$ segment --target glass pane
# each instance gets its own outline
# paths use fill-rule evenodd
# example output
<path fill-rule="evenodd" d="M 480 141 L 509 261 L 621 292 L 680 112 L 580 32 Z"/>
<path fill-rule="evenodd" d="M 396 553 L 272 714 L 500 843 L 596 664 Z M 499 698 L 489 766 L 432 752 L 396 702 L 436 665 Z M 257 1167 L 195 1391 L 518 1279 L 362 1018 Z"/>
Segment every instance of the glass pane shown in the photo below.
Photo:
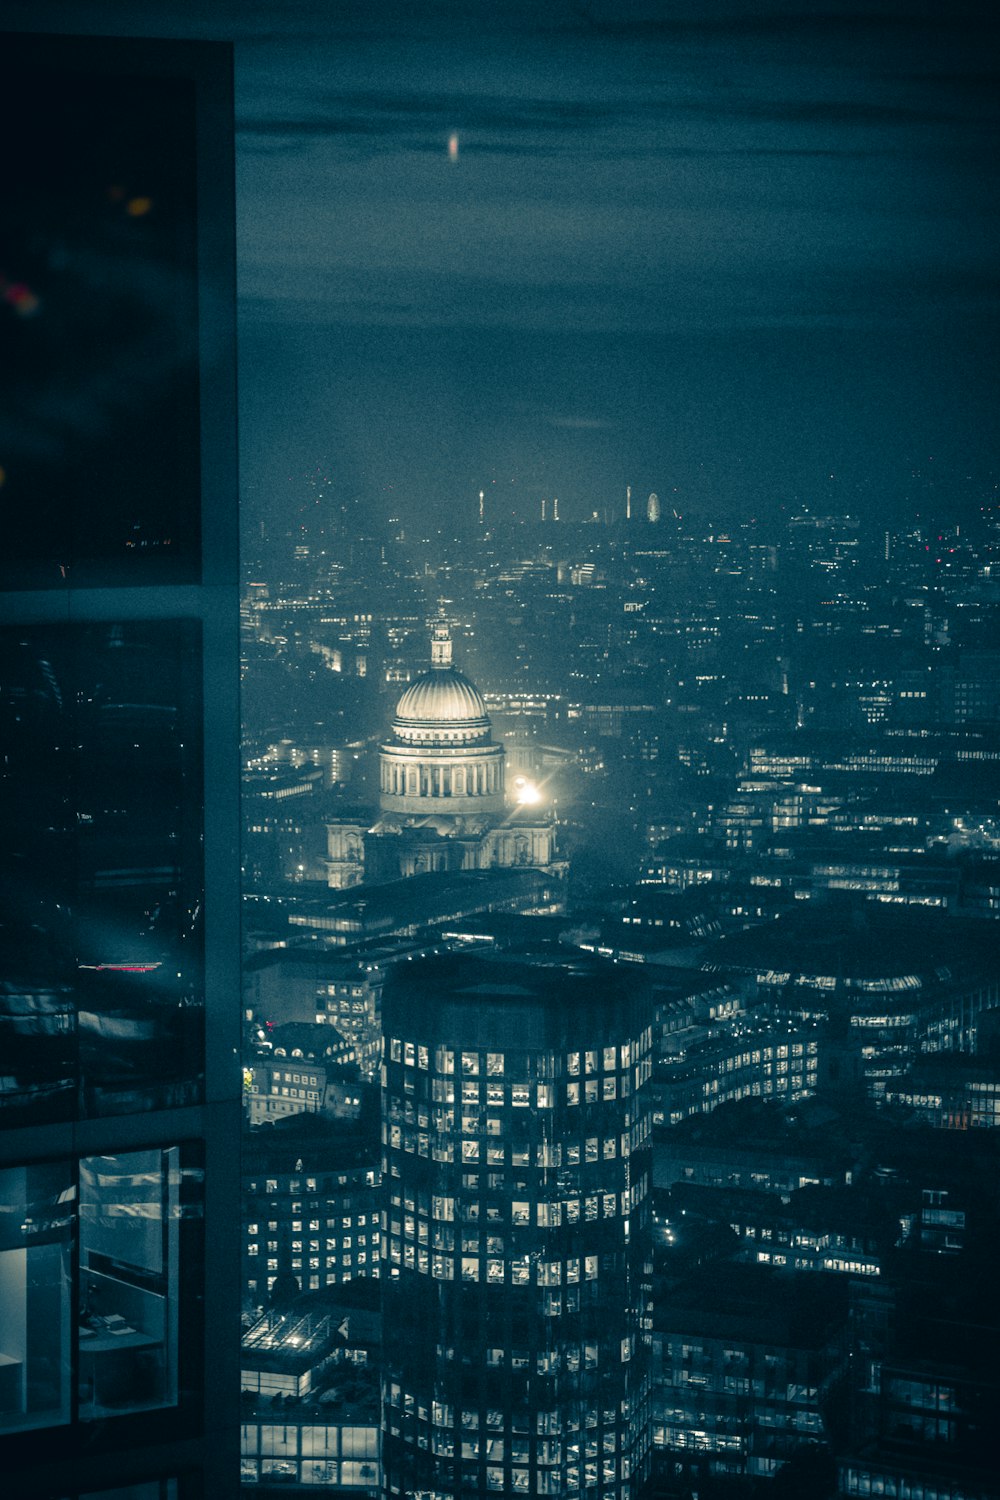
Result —
<path fill-rule="evenodd" d="M 178 1493 L 176 1479 L 163 1479 L 149 1481 L 110 1490 L 81 1493 L 75 1500 L 175 1500 Z"/>
<path fill-rule="evenodd" d="M 79 1365 L 80 1417 L 85 1419 L 173 1405 L 177 1400 L 179 1249 L 181 1172 L 177 1147 L 81 1159 L 80 1168 Z"/>
<path fill-rule="evenodd" d="M 15 588 L 195 580 L 199 563 L 199 488 L 194 88 L 188 80 L 90 74 L 26 65 L 23 58 L 12 66 L 0 60 L 0 129 L 20 145 L 5 169 L 0 265 L 5 285 L 0 314 L 5 353 L 0 380 L 0 434 L 5 530 L 0 566 L 0 587 Z"/>
<path fill-rule="evenodd" d="M 77 756 L 76 768 L 78 1012 L 82 1113 L 92 1115 L 193 1103 L 201 1094 L 202 1064 L 202 786 L 200 768 L 200 637 L 195 621 L 99 626 L 82 633 L 76 654 Z"/>
<path fill-rule="evenodd" d="M 202 786 L 200 770 L 200 637 L 196 621 L 13 627 L 0 629 L 0 821 L 6 832 L 0 850 L 0 1114 L 10 1125 L 191 1103 L 202 1095 Z"/>
<path fill-rule="evenodd" d="M 0 1106 L 5 1125 L 71 1118 L 76 1105 L 75 970 L 70 916 L 74 891 L 74 821 L 70 793 L 70 768 L 73 742 L 72 691 L 65 669 L 65 642 L 58 632 L 62 652 L 52 653 L 58 633 L 7 628 L 0 632 L 0 740 L 5 748 L 0 771 L 0 820 L 5 832 L 0 844 L 0 1035 Z"/>
<path fill-rule="evenodd" d="M 61 1424 L 69 1421 L 70 1385 L 70 1298 L 74 1195 L 70 1170 L 66 1162 L 8 1169 L 0 1172 L 0 1431 Z"/>

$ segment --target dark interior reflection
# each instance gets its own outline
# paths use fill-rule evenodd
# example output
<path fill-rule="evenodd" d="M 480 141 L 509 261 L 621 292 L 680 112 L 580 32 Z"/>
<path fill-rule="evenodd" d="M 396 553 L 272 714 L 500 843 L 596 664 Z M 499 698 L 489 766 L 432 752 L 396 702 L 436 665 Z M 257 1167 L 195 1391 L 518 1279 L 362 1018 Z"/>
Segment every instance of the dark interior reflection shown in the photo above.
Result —
<path fill-rule="evenodd" d="M 97 1115 L 194 1102 L 202 1093 L 202 1010 L 200 708 L 198 625 L 188 621 L 6 629 L 0 632 L 0 731 L 6 751 L 0 769 L 0 810 L 6 834 L 0 861 L 0 1048 L 0 1109 L 10 1124 Z"/>
<path fill-rule="evenodd" d="M 0 328 L 6 352 L 0 375 L 0 483 L 6 518 L 0 584 L 9 589 L 192 580 L 198 577 L 199 509 L 195 128 L 193 89 L 187 80 L 34 70 L 0 61 L 0 122 L 5 140 L 17 143 L 4 162 L 4 211 L 0 225 Z"/>
<path fill-rule="evenodd" d="M 183 1294 L 185 1275 L 196 1276 L 201 1258 L 202 1170 L 190 1164 L 191 1149 L 171 1146 L 81 1158 L 77 1164 L 66 1161 L 0 1169 L 0 1433 L 65 1425 L 74 1420 L 97 1422 L 174 1406 L 191 1395 L 192 1352 L 197 1335 L 197 1299 Z M 190 1163 L 181 1166 L 185 1149 Z"/>
<path fill-rule="evenodd" d="M 112 1489 L 82 1493 L 66 1498 L 66 1500 L 174 1500 L 178 1493 L 176 1479 L 160 1479 Z"/>

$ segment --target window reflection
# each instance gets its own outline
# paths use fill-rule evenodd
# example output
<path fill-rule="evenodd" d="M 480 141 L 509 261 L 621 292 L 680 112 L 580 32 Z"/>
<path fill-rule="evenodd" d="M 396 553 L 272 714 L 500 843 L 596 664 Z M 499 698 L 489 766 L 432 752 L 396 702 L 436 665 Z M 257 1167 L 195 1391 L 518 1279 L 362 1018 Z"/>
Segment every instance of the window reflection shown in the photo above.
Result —
<path fill-rule="evenodd" d="M 187 581 L 199 575 L 199 517 L 195 114 L 193 90 L 187 79 L 101 76 L 27 67 L 0 63 L 0 128 L 21 146 L 5 163 L 0 265 L 12 286 L 0 305 L 0 326 L 6 355 L 0 375 L 0 449 L 3 453 L 5 542 L 0 554 L 0 584 L 7 588 Z"/>
<path fill-rule="evenodd" d="M 81 1418 L 173 1405 L 177 1399 L 178 1279 L 178 1239 L 180 1220 L 180 1154 L 176 1147 L 82 1159 L 80 1166 L 79 1365 Z"/>
<path fill-rule="evenodd" d="M 201 901 L 200 652 L 198 625 L 190 620 L 7 628 L 0 632 L 0 735 L 6 751 L 0 770 L 0 814 L 5 832 L 0 860 L 0 959 L 5 980 L 0 985 L 0 1110 L 11 1125 L 194 1103 L 201 1095 Z"/>
<path fill-rule="evenodd" d="M 0 1431 L 63 1424 L 70 1419 L 70 1317 L 71 1260 L 74 1216 L 74 1191 L 68 1163 L 15 1167 L 0 1172 Z"/>
<path fill-rule="evenodd" d="M 90 1491 L 79 1495 L 73 1500 L 175 1500 L 178 1494 L 177 1481 L 173 1479 L 160 1479 L 116 1488 L 110 1490 Z"/>

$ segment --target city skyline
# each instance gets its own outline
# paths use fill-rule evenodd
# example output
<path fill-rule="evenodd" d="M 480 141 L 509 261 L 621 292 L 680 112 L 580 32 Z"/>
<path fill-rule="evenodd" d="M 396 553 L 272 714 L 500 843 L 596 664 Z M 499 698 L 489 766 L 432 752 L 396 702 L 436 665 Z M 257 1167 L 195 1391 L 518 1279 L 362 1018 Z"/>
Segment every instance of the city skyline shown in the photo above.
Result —
<path fill-rule="evenodd" d="M 0 271 L 0 315 L 13 344 L 0 462 L 7 535 L 0 567 L 0 788 L 6 808 L 0 922 L 0 1445 L 18 1497 L 207 1500 L 235 1492 L 451 1500 L 515 1494 L 641 1500 L 1000 1500 L 995 1456 L 1000 1208 L 1000 505 L 995 490 L 995 233 L 987 30 L 972 10 L 886 0 L 864 9 L 565 0 L 544 11 L 465 0 L 422 4 L 144 0 L 126 18 L 146 39 L 18 38 L 9 47 L 0 99 L 14 140 Z M 125 25 L 117 5 L 55 0 L 21 24 L 101 32 Z M 237 302 L 243 474 L 237 475 Z"/>

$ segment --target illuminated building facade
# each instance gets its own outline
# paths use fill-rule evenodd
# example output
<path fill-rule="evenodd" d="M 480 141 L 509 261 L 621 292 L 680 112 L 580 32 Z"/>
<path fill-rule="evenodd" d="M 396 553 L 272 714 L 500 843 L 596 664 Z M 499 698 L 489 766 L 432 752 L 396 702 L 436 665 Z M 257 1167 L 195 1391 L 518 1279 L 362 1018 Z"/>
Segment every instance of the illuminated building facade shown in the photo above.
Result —
<path fill-rule="evenodd" d="M 680 1461 L 697 1464 L 707 1474 L 770 1478 L 801 1445 L 821 1441 L 825 1434 L 823 1407 L 844 1366 L 847 1301 L 846 1277 L 824 1286 L 823 1297 L 817 1297 L 810 1284 L 790 1281 L 764 1267 L 727 1265 L 722 1277 L 718 1267 L 704 1268 L 673 1288 L 657 1313 L 653 1340 L 654 1362 L 653 1435 L 657 1460 L 666 1469 Z"/>
<path fill-rule="evenodd" d="M 438 624 L 432 634 L 432 667 L 408 686 L 398 701 L 388 740 L 380 748 L 380 805 L 327 824 L 327 880 L 330 887 L 342 890 L 365 881 L 384 881 L 426 873 L 497 868 L 550 867 L 556 856 L 552 814 L 539 808 L 540 791 L 524 777 L 505 787 L 505 746 L 494 742 L 485 703 L 477 687 L 452 663 L 452 644 L 447 625 Z"/>
<path fill-rule="evenodd" d="M 473 683 L 452 665 L 452 643 L 446 626 L 437 626 L 432 638 L 432 668 L 406 689 L 398 702 L 392 726 L 392 739 L 381 748 L 380 805 L 385 814 L 419 815 L 443 809 L 453 816 L 496 816 L 504 812 L 504 748 L 493 742 L 485 703 Z"/>
<path fill-rule="evenodd" d="M 388 980 L 384 996 L 383 1169 L 383 1492 L 384 1496 L 585 1495 L 635 1500 L 648 1473 L 649 1429 L 650 1118 L 651 1006 L 644 979 L 609 966 L 551 958 L 511 961 L 450 956 L 403 966 Z"/>
<path fill-rule="evenodd" d="M 714 1031 L 686 1043 L 683 1031 L 676 1048 L 667 1048 L 655 1069 L 653 1088 L 655 1098 L 654 1123 L 672 1125 L 689 1115 L 708 1112 L 721 1103 L 746 1098 L 785 1099 L 793 1101 L 816 1091 L 821 1045 L 815 1026 L 810 1030 L 737 1023 L 717 1025 Z"/>
<path fill-rule="evenodd" d="M 241 1472 L 244 1486 L 271 1495 L 279 1485 L 283 1492 L 301 1493 L 299 1485 L 310 1486 L 306 1493 L 330 1493 L 339 1496 L 374 1497 L 378 1491 L 379 1455 L 378 1385 L 380 1318 L 370 1293 L 343 1292 L 302 1299 L 287 1310 L 266 1312 L 247 1326 L 243 1338 L 241 1381 L 244 1393 Z"/>
<path fill-rule="evenodd" d="M 379 1275 L 379 1172 L 370 1160 L 353 1160 L 335 1145 L 313 1150 L 297 1166 L 259 1151 L 253 1175 L 244 1181 L 244 1288 L 249 1307 L 265 1306 L 277 1278 L 294 1277 L 305 1292 Z"/>

